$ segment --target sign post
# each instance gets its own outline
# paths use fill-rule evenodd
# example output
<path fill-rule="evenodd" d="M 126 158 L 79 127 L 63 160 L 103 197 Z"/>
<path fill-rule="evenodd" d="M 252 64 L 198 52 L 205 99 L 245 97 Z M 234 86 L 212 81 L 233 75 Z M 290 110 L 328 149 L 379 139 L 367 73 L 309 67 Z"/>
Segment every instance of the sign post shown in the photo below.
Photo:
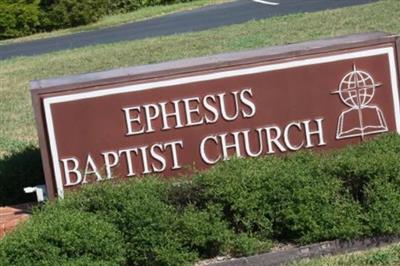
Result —
<path fill-rule="evenodd" d="M 399 41 L 393 36 L 382 33 L 370 33 L 278 47 L 122 69 L 49 80 L 33 81 L 31 85 L 47 187 L 50 197 L 63 196 L 64 191 L 87 183 L 117 178 L 128 178 L 153 173 L 171 176 L 187 172 L 189 167 L 204 169 L 233 156 L 250 157 L 278 154 L 306 149 L 325 149 L 338 148 L 357 143 L 374 135 L 391 131 L 400 133 L 399 78 Z"/>

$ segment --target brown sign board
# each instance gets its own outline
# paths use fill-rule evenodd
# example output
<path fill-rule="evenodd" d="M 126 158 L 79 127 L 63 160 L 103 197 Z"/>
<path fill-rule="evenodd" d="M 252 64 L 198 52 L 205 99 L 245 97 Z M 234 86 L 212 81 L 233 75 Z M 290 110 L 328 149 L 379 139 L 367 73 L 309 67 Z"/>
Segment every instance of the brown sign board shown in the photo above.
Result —
<path fill-rule="evenodd" d="M 399 81 L 399 39 L 386 33 L 368 33 L 299 44 L 142 66 L 48 80 L 32 81 L 31 87 L 47 187 L 50 197 L 62 196 L 65 191 L 86 183 L 110 179 L 125 178 L 154 173 L 169 176 L 185 173 L 192 167 L 204 169 L 233 156 L 252 157 L 290 152 L 305 149 L 324 149 L 339 148 L 388 131 L 400 132 Z"/>

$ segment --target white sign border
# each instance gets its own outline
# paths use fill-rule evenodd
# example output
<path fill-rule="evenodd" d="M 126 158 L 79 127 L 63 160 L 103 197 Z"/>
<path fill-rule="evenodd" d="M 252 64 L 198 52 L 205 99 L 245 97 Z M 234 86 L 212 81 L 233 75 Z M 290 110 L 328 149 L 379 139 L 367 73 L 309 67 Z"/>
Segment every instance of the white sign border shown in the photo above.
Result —
<path fill-rule="evenodd" d="M 62 183 L 62 178 L 54 127 L 51 106 L 54 104 L 104 96 L 147 90 L 157 88 L 163 88 L 171 86 L 218 79 L 260 73 L 293 68 L 311 65 L 334 62 L 365 57 L 388 54 L 393 100 L 397 133 L 400 133 L 400 110 L 397 73 L 394 47 L 384 47 L 333 55 L 297 60 L 286 62 L 246 68 L 235 70 L 223 71 L 212 73 L 193 76 L 153 82 L 99 90 L 72 94 L 67 95 L 50 97 L 43 100 L 47 130 L 50 146 L 50 150 L 55 177 L 57 192 L 59 198 L 64 198 L 64 191 Z"/>

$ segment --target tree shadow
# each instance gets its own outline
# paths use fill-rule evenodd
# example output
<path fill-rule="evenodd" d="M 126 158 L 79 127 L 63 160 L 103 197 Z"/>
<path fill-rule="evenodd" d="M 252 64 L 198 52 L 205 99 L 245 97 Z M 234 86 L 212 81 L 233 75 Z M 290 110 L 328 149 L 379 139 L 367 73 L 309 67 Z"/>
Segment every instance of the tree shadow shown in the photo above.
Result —
<path fill-rule="evenodd" d="M 28 146 L 21 151 L 19 151 L 0 159 L 0 206 L 8 205 L 12 205 L 36 201 L 36 197 L 34 193 L 26 194 L 23 189 L 24 187 L 40 185 L 41 184 L 45 184 L 41 160 L 40 150 L 36 147 L 32 146 Z"/>

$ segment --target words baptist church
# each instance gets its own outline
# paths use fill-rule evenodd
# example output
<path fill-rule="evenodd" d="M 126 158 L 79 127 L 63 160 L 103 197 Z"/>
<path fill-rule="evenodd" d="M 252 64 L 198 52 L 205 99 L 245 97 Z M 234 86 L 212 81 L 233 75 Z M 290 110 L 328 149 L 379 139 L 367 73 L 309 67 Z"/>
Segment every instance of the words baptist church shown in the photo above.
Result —
<path fill-rule="evenodd" d="M 121 135 L 125 127 L 125 136 L 132 136 L 196 126 L 204 126 L 215 123 L 220 119 L 233 123 L 237 118 L 246 119 L 253 117 L 258 110 L 253 100 L 254 94 L 251 88 L 247 88 L 229 93 L 209 94 L 202 97 L 194 97 L 159 103 L 128 107 L 122 109 L 126 124 L 121 126 Z M 190 147 L 194 153 L 198 153 L 202 161 L 207 164 L 212 165 L 222 160 L 227 160 L 232 154 L 239 157 L 257 157 L 264 154 L 273 154 L 277 152 L 296 151 L 302 148 L 309 148 L 326 145 L 323 128 L 323 118 L 292 122 L 281 128 L 272 124 L 252 129 L 243 129 L 232 132 L 223 132 L 219 134 L 213 134 L 206 136 L 200 140 L 198 146 Z M 81 183 L 88 183 L 94 177 L 96 181 L 113 178 L 114 174 L 113 169 L 120 167 L 123 160 L 127 168 L 125 172 L 125 177 L 131 177 L 139 174 L 160 173 L 169 168 L 174 171 L 183 167 L 180 150 L 186 148 L 183 139 L 176 139 L 171 141 L 143 146 L 126 147 L 116 150 L 101 153 L 101 161 L 97 163 L 89 152 L 84 162 L 73 157 L 61 159 L 66 182 L 64 186 L 74 186 Z M 227 103 L 234 106 L 234 113 L 229 113 Z M 292 136 L 297 134 L 297 142 L 293 141 Z M 166 157 L 167 152 L 172 160 L 168 161 Z M 311 139 L 313 135 L 317 136 L 316 140 Z M 80 169 L 84 169 L 83 173 Z"/>

